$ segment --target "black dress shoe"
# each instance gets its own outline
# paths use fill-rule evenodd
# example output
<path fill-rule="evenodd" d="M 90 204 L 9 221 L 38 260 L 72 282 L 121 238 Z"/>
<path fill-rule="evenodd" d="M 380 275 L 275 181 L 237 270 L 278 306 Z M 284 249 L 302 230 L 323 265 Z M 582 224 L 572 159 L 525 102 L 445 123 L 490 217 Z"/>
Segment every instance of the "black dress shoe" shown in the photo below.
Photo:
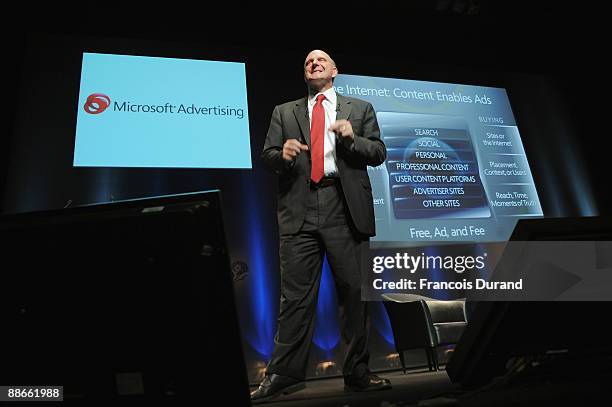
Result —
<path fill-rule="evenodd" d="M 266 402 L 282 394 L 290 394 L 296 392 L 305 388 L 305 383 L 297 379 L 291 377 L 274 374 L 266 375 L 266 376 L 257 389 L 251 392 L 251 400 L 253 404 Z"/>
<path fill-rule="evenodd" d="M 391 384 L 389 380 L 384 378 L 381 378 L 374 374 L 369 373 L 361 378 L 351 379 L 353 378 L 345 378 L 345 391 L 362 392 L 376 391 L 388 389 L 392 388 Z"/>

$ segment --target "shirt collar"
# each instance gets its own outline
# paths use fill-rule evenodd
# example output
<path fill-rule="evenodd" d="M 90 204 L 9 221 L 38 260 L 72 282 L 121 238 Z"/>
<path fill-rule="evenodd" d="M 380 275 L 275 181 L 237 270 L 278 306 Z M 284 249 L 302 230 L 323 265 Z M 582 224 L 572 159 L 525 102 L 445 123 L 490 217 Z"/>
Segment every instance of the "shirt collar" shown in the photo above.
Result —
<path fill-rule="evenodd" d="M 333 87 L 332 87 L 321 94 L 326 96 L 326 100 L 330 102 L 332 106 L 336 106 L 337 102 L 337 96 L 335 91 Z M 315 94 L 310 94 L 308 97 L 308 103 L 309 107 L 313 107 L 316 102 L 316 97 L 321 93 L 317 93 Z"/>

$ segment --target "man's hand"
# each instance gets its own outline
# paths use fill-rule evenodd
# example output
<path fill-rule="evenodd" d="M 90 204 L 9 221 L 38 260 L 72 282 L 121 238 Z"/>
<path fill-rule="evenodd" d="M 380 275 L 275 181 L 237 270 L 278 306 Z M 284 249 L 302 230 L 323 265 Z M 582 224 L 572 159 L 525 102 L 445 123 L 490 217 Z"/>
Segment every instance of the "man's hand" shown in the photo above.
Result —
<path fill-rule="evenodd" d="M 308 150 L 308 146 L 300 143 L 297 139 L 289 139 L 283 144 L 282 157 L 286 161 L 290 161 L 294 160 L 300 152 Z"/>
<path fill-rule="evenodd" d="M 335 133 L 339 136 L 344 138 L 347 137 L 351 139 L 354 139 L 353 129 L 351 123 L 347 120 L 339 120 L 330 126 L 329 130 Z"/>

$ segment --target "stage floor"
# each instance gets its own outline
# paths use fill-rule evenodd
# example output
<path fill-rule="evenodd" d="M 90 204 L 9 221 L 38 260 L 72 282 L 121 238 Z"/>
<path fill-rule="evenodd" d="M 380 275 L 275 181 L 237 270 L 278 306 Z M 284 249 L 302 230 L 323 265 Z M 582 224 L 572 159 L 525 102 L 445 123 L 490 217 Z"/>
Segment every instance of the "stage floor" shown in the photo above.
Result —
<path fill-rule="evenodd" d="M 579 377 L 568 377 L 563 380 L 550 381 L 544 378 L 495 388 L 488 387 L 472 392 L 462 391 L 460 385 L 451 383 L 446 371 L 430 372 L 425 369 L 410 370 L 405 375 L 400 371 L 376 373 L 391 380 L 393 388 L 389 390 L 365 393 L 344 393 L 342 378 L 321 379 L 308 381 L 304 390 L 287 396 L 282 396 L 268 403 L 258 405 L 274 407 L 448 407 L 452 406 L 469 407 L 513 407 L 552 406 L 556 407 L 567 406 L 612 406 L 612 397 L 609 391 L 611 380 L 610 374 L 589 376 L 585 373 L 583 379 L 579 378 L 581 372 L 572 372 Z"/>
<path fill-rule="evenodd" d="M 451 383 L 445 371 L 430 372 L 425 369 L 412 370 L 405 374 L 399 371 L 376 373 L 380 376 L 390 379 L 393 387 L 392 389 L 381 391 L 362 393 L 345 392 L 342 378 L 319 379 L 307 381 L 306 389 L 286 396 L 282 396 L 262 405 L 273 407 L 341 407 L 347 405 L 351 407 L 372 406 L 397 406 L 415 404 L 419 401 L 445 393 L 452 393 L 459 390 L 459 386 Z"/>

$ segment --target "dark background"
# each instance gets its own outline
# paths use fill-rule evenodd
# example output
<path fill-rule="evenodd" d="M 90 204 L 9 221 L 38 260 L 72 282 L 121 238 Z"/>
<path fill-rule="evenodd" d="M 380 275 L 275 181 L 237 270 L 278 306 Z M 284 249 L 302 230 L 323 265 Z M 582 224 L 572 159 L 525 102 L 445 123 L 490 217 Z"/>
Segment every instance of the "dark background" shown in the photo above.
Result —
<path fill-rule="evenodd" d="M 328 4 L 262 5 L 248 10 L 237 4 L 221 10 L 201 3 L 198 7 L 185 3 L 167 4 L 153 11 L 152 5 L 115 6 L 99 5 L 80 6 L 78 12 L 48 6 L 34 10 L 24 6 L 6 17 L 15 25 L 3 27 L 4 109 L 6 114 L 0 144 L 0 205 L 4 214 L 216 188 L 222 189 L 227 234 L 232 261 L 245 263 L 251 275 L 236 283 L 237 300 L 251 380 L 258 374 L 257 361 L 265 360 L 273 330 L 278 286 L 278 270 L 273 177 L 263 171 L 259 156 L 274 105 L 304 96 L 302 65 L 305 55 L 315 47 L 330 52 L 342 73 L 506 87 L 513 108 L 545 216 L 610 215 L 611 196 L 608 178 L 608 134 L 605 123 L 606 87 L 602 58 L 606 51 L 603 25 L 594 4 L 570 3 L 564 6 L 505 1 L 451 1 L 411 2 L 410 6 L 387 8 L 383 2 L 365 7 L 346 3 Z M 253 171 L 123 169 L 72 169 L 72 158 L 81 55 L 82 50 L 141 55 L 246 61 Z M 393 348 L 384 339 L 389 329 L 382 327 L 373 338 L 373 355 L 381 360 Z M 333 319 L 319 327 L 323 343 L 337 326 Z M 338 348 L 313 353 L 319 361 L 338 357 Z M 318 310 L 331 310 L 335 299 L 332 295 Z M 254 294 L 259 283 L 266 287 L 265 299 Z"/>

